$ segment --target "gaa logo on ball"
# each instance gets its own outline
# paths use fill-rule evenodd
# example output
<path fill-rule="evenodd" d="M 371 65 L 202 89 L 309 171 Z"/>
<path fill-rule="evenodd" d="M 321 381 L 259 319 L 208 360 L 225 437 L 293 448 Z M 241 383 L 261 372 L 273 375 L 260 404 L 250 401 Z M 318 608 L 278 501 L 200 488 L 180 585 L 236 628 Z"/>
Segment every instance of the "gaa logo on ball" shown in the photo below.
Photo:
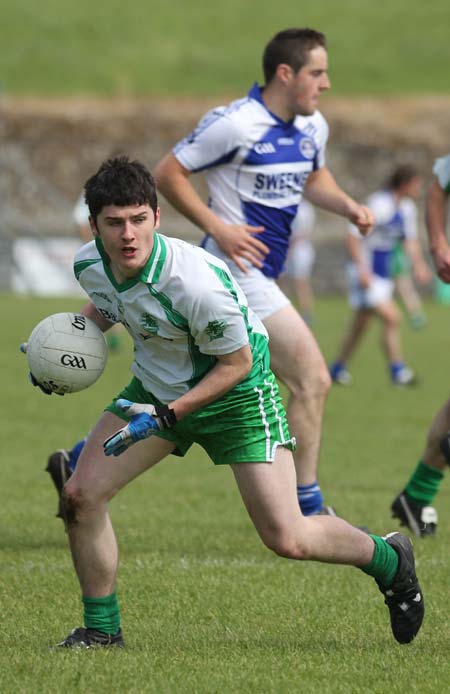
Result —
<path fill-rule="evenodd" d="M 67 354 L 63 354 L 61 358 L 61 363 L 65 366 L 70 366 L 74 368 L 80 368 L 87 369 L 86 365 L 85 360 L 81 357 L 76 356 Z"/>
<path fill-rule="evenodd" d="M 82 314 L 72 313 L 59 313 L 46 317 L 33 330 L 27 343 L 27 355 L 30 371 L 38 382 L 53 392 L 62 394 L 80 391 L 92 385 L 102 374 L 106 364 L 107 346 L 103 333 L 94 322 Z"/>

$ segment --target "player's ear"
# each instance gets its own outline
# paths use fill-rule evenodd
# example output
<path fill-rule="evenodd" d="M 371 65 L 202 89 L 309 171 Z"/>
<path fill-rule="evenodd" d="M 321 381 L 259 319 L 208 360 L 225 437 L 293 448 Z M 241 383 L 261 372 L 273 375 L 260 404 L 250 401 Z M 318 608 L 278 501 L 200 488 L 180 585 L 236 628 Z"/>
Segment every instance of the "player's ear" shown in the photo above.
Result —
<path fill-rule="evenodd" d="M 287 85 L 291 79 L 294 73 L 293 69 L 289 65 L 284 63 L 280 63 L 276 69 L 276 75 L 278 79 L 283 85 Z"/>
<path fill-rule="evenodd" d="M 156 208 L 155 217 L 155 221 L 154 228 L 155 230 L 159 228 L 160 224 L 160 207 L 158 207 Z"/>
<path fill-rule="evenodd" d="M 95 237 L 99 236 L 99 232 L 96 225 L 94 218 L 91 216 L 89 216 L 89 223 L 93 236 Z"/>

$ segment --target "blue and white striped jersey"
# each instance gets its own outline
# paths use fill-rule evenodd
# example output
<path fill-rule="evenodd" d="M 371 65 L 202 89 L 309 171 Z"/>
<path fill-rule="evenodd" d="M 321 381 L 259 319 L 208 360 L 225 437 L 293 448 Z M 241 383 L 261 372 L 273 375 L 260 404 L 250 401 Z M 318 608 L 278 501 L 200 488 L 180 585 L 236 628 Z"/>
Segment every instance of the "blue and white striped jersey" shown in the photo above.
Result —
<path fill-rule="evenodd" d="M 366 204 L 373 211 L 375 218 L 375 225 L 371 234 L 362 239 L 363 249 L 368 266 L 375 275 L 385 278 L 390 278 L 392 274 L 392 257 L 395 246 L 398 242 L 410 238 L 417 238 L 417 206 L 411 198 L 403 198 L 398 202 L 393 193 L 387 190 L 382 190 L 374 193 L 369 197 Z M 357 227 L 351 226 L 351 233 L 357 237 L 361 237 Z"/>
<path fill-rule="evenodd" d="M 328 125 L 319 111 L 308 117 L 299 116 L 288 122 L 282 120 L 267 109 L 263 101 L 261 88 L 255 83 L 247 97 L 209 111 L 189 135 L 175 146 L 173 153 L 182 166 L 191 172 L 204 171 L 209 191 L 209 206 L 224 222 L 265 227 L 265 231 L 257 235 L 270 249 L 261 272 L 275 279 L 282 271 L 288 247 L 292 223 L 296 214 L 309 173 L 325 165 L 325 149 L 328 136 Z M 208 236 L 203 245 L 208 250 Z M 224 253 L 221 258 L 228 260 Z"/>

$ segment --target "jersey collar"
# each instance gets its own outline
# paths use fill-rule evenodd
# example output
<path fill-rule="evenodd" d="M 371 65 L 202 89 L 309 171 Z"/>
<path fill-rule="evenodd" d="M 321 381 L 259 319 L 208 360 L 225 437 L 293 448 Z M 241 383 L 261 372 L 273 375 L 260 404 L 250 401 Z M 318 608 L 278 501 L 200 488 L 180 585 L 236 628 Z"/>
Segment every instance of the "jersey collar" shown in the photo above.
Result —
<path fill-rule="evenodd" d="M 154 242 L 151 254 L 146 264 L 139 274 L 139 280 L 145 283 L 153 284 L 158 282 L 162 271 L 167 254 L 167 246 L 162 236 L 155 232 L 154 235 Z"/>
<path fill-rule="evenodd" d="M 255 82 L 248 93 L 248 97 L 258 102 L 270 115 L 274 119 L 280 124 L 284 126 L 291 126 L 295 118 L 288 121 L 282 119 L 274 113 L 268 109 L 264 101 L 262 96 L 263 88 Z"/>
<path fill-rule="evenodd" d="M 164 240 L 159 234 L 155 233 L 153 248 L 149 258 L 145 265 L 142 269 L 135 277 L 128 279 L 121 283 L 117 282 L 111 270 L 109 258 L 99 237 L 95 238 L 96 247 L 101 256 L 106 275 L 116 290 L 121 292 L 131 288 L 140 281 L 149 284 L 158 282 L 167 254 L 167 246 Z"/>

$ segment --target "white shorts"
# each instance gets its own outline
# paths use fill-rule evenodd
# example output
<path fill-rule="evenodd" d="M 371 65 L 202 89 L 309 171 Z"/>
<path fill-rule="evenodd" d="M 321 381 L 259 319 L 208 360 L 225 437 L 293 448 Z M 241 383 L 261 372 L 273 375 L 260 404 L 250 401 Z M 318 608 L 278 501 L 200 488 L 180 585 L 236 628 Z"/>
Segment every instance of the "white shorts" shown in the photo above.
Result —
<path fill-rule="evenodd" d="M 286 260 L 285 271 L 285 275 L 289 277 L 303 279 L 308 279 L 311 275 L 316 255 L 315 249 L 312 243 L 308 240 L 305 240 L 294 243 L 290 249 Z"/>
<path fill-rule="evenodd" d="M 348 283 L 349 283 L 348 299 L 350 306 L 354 309 L 372 309 L 392 299 L 394 288 L 394 282 L 389 278 L 385 278 L 374 275 L 368 288 L 364 288 L 359 284 L 357 267 L 353 264 L 349 264 L 347 268 Z"/>
<path fill-rule="evenodd" d="M 239 284 L 247 298 L 249 306 L 262 321 L 291 303 L 287 296 L 280 289 L 275 280 L 265 276 L 259 269 L 252 265 L 248 261 L 244 261 L 248 269 L 247 273 L 242 272 L 237 266 L 219 247 L 212 237 L 208 237 L 205 246 L 205 250 L 220 258 L 226 262 L 233 276 Z"/>

